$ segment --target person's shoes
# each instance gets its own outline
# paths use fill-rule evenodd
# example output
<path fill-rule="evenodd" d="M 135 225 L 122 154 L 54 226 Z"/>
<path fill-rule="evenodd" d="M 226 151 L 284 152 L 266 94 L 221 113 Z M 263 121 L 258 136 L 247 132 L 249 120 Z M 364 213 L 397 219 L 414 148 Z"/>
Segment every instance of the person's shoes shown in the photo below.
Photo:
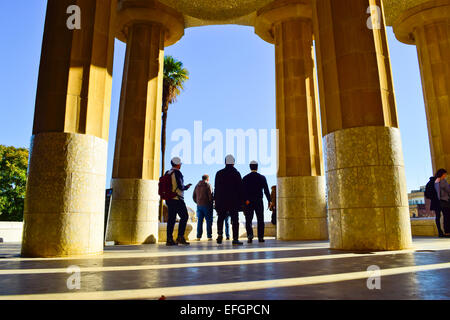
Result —
<path fill-rule="evenodd" d="M 213 239 L 212 238 L 208 238 L 208 241 L 212 241 Z"/>
<path fill-rule="evenodd" d="M 264 243 L 266 241 L 263 239 L 259 239 L 259 243 Z"/>
<path fill-rule="evenodd" d="M 196 241 L 201 241 L 201 238 L 196 238 Z"/>
<path fill-rule="evenodd" d="M 223 237 L 222 236 L 218 236 L 217 240 L 217 244 L 222 244 Z"/>
<path fill-rule="evenodd" d="M 178 244 L 186 245 L 190 245 L 190 243 L 186 241 L 184 237 L 182 238 L 178 238 L 177 241 Z"/>
<path fill-rule="evenodd" d="M 176 246 L 179 244 L 176 242 L 172 239 L 173 240 L 169 240 L 166 242 L 166 246 Z"/>
<path fill-rule="evenodd" d="M 441 238 L 446 236 L 442 233 L 440 233 L 439 236 Z"/>
<path fill-rule="evenodd" d="M 243 245 L 243 242 L 241 242 L 238 240 L 233 240 L 232 245 Z"/>
<path fill-rule="evenodd" d="M 226 237 L 226 240 L 230 240 L 230 237 Z"/>
<path fill-rule="evenodd" d="M 247 242 L 249 243 L 247 244 L 251 244 L 252 243 L 252 239 L 249 238 Z"/>

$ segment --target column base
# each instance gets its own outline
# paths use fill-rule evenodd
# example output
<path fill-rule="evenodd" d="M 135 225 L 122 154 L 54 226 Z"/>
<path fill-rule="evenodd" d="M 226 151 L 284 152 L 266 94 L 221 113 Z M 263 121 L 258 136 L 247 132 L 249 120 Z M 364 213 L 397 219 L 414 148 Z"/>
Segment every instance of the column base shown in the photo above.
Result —
<path fill-rule="evenodd" d="M 94 136 L 69 133 L 40 133 L 32 137 L 29 170 L 25 203 L 22 248 L 22 257 L 55 257 L 99 254 L 103 252 L 103 236 L 107 151 L 107 141 Z"/>
<path fill-rule="evenodd" d="M 154 180 L 130 179 L 113 179 L 111 183 L 113 190 L 110 218 L 108 223 L 107 238 L 108 241 L 114 241 L 118 244 L 127 245 L 138 245 L 158 242 L 158 235 L 159 221 L 158 216 L 159 210 L 158 181 Z"/>
<path fill-rule="evenodd" d="M 328 240 L 328 232 L 326 210 L 325 187 L 325 179 L 322 175 L 318 177 L 309 176 L 305 177 L 279 177 L 277 191 L 277 239 L 286 241 L 317 240 Z"/>
<path fill-rule="evenodd" d="M 386 127 L 360 127 L 337 131 L 329 134 L 325 137 L 327 172 L 328 207 L 330 238 L 330 247 L 334 249 L 358 251 L 380 251 L 408 249 L 412 247 L 411 229 L 400 133 L 399 129 Z"/>

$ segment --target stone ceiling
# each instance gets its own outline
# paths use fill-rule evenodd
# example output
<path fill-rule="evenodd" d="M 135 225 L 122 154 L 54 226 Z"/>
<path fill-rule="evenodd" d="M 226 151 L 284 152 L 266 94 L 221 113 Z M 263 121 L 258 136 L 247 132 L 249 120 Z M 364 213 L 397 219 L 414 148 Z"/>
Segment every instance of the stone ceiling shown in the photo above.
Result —
<path fill-rule="evenodd" d="M 235 24 L 253 26 L 257 10 L 272 2 L 272 0 L 158 0 L 162 3 L 176 9 L 184 15 L 187 28 L 196 26 L 222 24 Z M 384 4 L 387 25 L 392 25 L 396 18 L 400 15 L 402 11 L 430 0 L 382 0 Z M 280 0 L 283 1 L 290 1 L 288 0 Z"/>

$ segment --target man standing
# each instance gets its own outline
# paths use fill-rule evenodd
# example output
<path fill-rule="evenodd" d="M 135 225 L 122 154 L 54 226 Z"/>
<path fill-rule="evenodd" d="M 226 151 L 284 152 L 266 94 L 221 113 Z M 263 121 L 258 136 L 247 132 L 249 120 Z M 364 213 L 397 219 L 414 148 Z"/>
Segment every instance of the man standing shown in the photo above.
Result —
<path fill-rule="evenodd" d="M 441 228 L 441 214 L 442 210 L 441 201 L 440 182 L 445 179 L 447 175 L 447 171 L 444 169 L 440 169 L 436 172 L 435 176 L 431 177 L 429 181 L 426 186 L 425 193 L 425 197 L 431 200 L 431 205 L 429 209 L 435 212 L 435 216 L 436 224 L 439 236 L 440 237 L 447 237 L 444 233 Z"/>
<path fill-rule="evenodd" d="M 215 179 L 215 202 L 216 210 L 218 213 L 218 219 L 217 223 L 218 233 L 217 243 L 221 245 L 223 238 L 223 226 L 225 218 L 229 215 L 231 219 L 233 235 L 233 245 L 243 245 L 243 243 L 239 241 L 239 218 L 238 213 L 240 208 L 243 203 L 242 184 L 241 174 L 234 168 L 235 160 L 232 155 L 227 155 L 225 161 L 226 167 L 223 169 L 217 172 Z"/>
<path fill-rule="evenodd" d="M 262 175 L 258 173 L 258 164 L 255 160 L 250 163 L 251 174 L 246 175 L 243 179 L 243 186 L 245 203 L 246 205 L 245 210 L 246 226 L 248 241 L 248 243 L 252 243 L 253 237 L 253 230 L 252 223 L 254 214 L 256 213 L 258 228 L 258 236 L 259 242 L 264 242 L 264 226 L 265 228 L 264 218 L 263 191 L 270 206 L 271 198 L 266 178 Z"/>
<path fill-rule="evenodd" d="M 184 192 L 190 188 L 192 184 L 184 185 L 183 175 L 180 170 L 182 164 L 180 158 L 174 157 L 171 161 L 172 169 L 166 172 L 166 175 L 171 175 L 172 186 L 172 190 L 175 196 L 166 201 L 168 208 L 167 239 L 166 245 L 171 246 L 180 244 L 189 245 L 189 243 L 185 240 L 184 235 L 186 229 L 186 225 L 189 217 L 186 205 L 184 201 Z M 176 243 L 173 239 L 173 232 L 177 214 L 180 216 L 180 220 L 178 230 L 178 236 Z"/>
<path fill-rule="evenodd" d="M 206 219 L 207 231 L 207 236 L 209 241 L 212 240 L 212 234 L 213 212 L 213 200 L 211 186 L 209 183 L 209 176 L 205 174 L 202 177 L 202 179 L 196 186 L 193 193 L 193 199 L 197 206 L 197 216 L 198 220 L 197 227 L 197 240 L 200 241 L 203 233 L 203 220 Z"/>
<path fill-rule="evenodd" d="M 277 210 L 276 203 L 276 187 L 275 185 L 271 187 L 271 193 L 270 198 L 271 196 L 271 201 L 269 205 L 269 210 L 271 210 L 272 211 L 271 222 L 274 225 L 276 225 L 276 220 L 277 222 L 276 215 Z"/>

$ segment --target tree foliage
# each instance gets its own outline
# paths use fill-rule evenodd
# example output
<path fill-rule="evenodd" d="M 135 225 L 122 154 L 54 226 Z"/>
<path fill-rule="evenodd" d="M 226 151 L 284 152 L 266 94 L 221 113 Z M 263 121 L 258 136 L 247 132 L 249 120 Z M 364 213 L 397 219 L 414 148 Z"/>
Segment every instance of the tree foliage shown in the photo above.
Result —
<path fill-rule="evenodd" d="M 27 170 L 29 151 L 24 148 L 7 147 L 7 146 L 0 145 L 0 221 L 23 221 L 24 202 L 26 189 Z"/>
<path fill-rule="evenodd" d="M 161 175 L 164 175 L 165 171 L 166 136 L 167 121 L 169 105 L 174 103 L 184 88 L 184 84 L 189 78 L 189 73 L 187 69 L 183 67 L 183 63 L 175 59 L 171 56 L 165 56 L 164 61 L 163 93 L 162 102 L 162 118 L 161 141 L 161 156 L 162 160 L 161 171 Z M 163 221 L 163 207 L 162 200 L 160 200 L 160 221 Z"/>
<path fill-rule="evenodd" d="M 167 121 L 167 117 L 168 113 L 169 105 L 174 103 L 179 95 L 184 88 L 184 84 L 189 78 L 189 73 L 187 69 L 183 67 L 183 63 L 175 59 L 171 56 L 165 56 L 164 63 L 163 97 L 162 102 L 162 137 L 161 141 L 162 161 L 162 166 L 161 171 L 164 175 L 165 165 L 166 134 Z"/>

